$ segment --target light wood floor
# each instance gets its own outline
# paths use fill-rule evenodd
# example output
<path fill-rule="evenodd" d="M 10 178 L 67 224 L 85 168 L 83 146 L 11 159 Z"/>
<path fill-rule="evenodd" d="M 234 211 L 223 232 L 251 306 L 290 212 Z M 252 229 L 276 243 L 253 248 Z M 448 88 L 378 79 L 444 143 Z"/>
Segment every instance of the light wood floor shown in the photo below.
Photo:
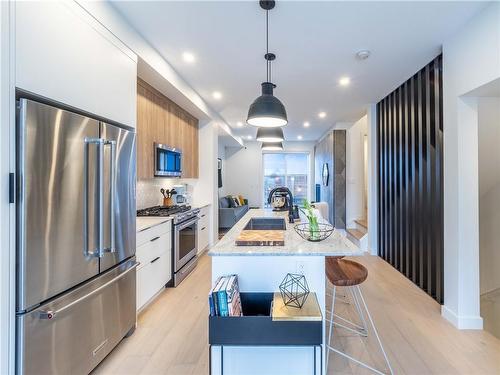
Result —
<path fill-rule="evenodd" d="M 494 335 L 495 337 L 500 338 L 500 289 L 496 289 L 481 296 L 481 316 L 483 317 L 484 329 Z"/>
<path fill-rule="evenodd" d="M 441 317 L 439 305 L 380 258 L 371 256 L 355 258 L 369 268 L 369 278 L 363 285 L 363 293 L 396 374 L 500 374 L 500 341 L 485 331 L 459 331 Z M 138 326 L 133 336 L 124 340 L 103 362 L 93 374 L 139 374 L 208 375 L 207 294 L 210 288 L 210 258 L 203 254 L 196 269 L 179 287 L 165 290 L 138 318 Z M 340 347 L 373 364 L 384 367 L 372 334 L 369 339 L 362 339 L 338 332 L 334 347 Z M 333 354 L 329 359 L 332 364 L 329 374 L 364 374 L 369 372 Z M 341 313 L 342 309 L 341 303 L 336 303 Z"/>

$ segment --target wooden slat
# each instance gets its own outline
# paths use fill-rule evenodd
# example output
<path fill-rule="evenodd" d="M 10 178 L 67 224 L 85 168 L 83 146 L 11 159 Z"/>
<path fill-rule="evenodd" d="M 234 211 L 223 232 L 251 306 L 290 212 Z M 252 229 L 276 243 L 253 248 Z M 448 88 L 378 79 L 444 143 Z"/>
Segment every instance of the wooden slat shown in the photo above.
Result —
<path fill-rule="evenodd" d="M 378 163 L 378 193 L 379 203 L 378 212 L 379 226 L 378 235 L 379 255 L 423 289 L 439 302 L 443 301 L 443 172 L 442 98 L 442 58 L 439 56 L 392 93 L 378 103 L 377 129 Z"/>

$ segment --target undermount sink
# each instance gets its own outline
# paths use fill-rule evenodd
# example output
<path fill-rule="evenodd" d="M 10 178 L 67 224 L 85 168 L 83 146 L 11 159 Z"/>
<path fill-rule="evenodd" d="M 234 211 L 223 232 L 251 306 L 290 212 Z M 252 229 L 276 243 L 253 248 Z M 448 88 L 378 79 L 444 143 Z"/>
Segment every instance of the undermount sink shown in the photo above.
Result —
<path fill-rule="evenodd" d="M 266 218 L 268 217 L 261 218 L 255 217 L 250 219 L 243 229 L 244 230 L 286 230 L 286 223 L 285 219 L 281 218 Z"/>

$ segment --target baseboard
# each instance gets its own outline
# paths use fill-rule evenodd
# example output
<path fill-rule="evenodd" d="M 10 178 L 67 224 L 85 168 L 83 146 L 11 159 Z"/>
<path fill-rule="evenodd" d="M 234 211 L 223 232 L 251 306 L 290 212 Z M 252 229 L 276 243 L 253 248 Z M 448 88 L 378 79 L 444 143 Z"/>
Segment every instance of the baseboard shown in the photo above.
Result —
<path fill-rule="evenodd" d="M 369 248 L 369 246 L 366 251 L 368 255 L 378 256 L 378 252 L 377 249 L 373 248 Z"/>
<path fill-rule="evenodd" d="M 483 319 L 479 316 L 459 316 L 454 312 L 444 305 L 441 305 L 441 315 L 452 324 L 457 328 L 463 330 L 483 330 Z"/>

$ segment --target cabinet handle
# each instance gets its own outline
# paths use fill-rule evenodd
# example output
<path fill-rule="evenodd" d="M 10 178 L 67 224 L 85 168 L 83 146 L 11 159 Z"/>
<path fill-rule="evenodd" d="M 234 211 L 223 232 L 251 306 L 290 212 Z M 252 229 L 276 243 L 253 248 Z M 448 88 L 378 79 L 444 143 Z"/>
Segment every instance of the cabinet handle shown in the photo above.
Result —
<path fill-rule="evenodd" d="M 201 216 L 202 218 L 206 216 L 207 215 L 203 214 Z"/>
<path fill-rule="evenodd" d="M 159 257 L 157 257 L 150 262 L 153 263 L 157 261 L 157 260 L 161 258 Z"/>
<path fill-rule="evenodd" d="M 201 227 L 201 230 L 205 230 L 206 228 L 207 227 L 203 227 L 202 229 Z"/>
<path fill-rule="evenodd" d="M 158 236 L 156 237 L 155 237 L 149 241 L 152 242 L 157 240 L 161 237 Z"/>

